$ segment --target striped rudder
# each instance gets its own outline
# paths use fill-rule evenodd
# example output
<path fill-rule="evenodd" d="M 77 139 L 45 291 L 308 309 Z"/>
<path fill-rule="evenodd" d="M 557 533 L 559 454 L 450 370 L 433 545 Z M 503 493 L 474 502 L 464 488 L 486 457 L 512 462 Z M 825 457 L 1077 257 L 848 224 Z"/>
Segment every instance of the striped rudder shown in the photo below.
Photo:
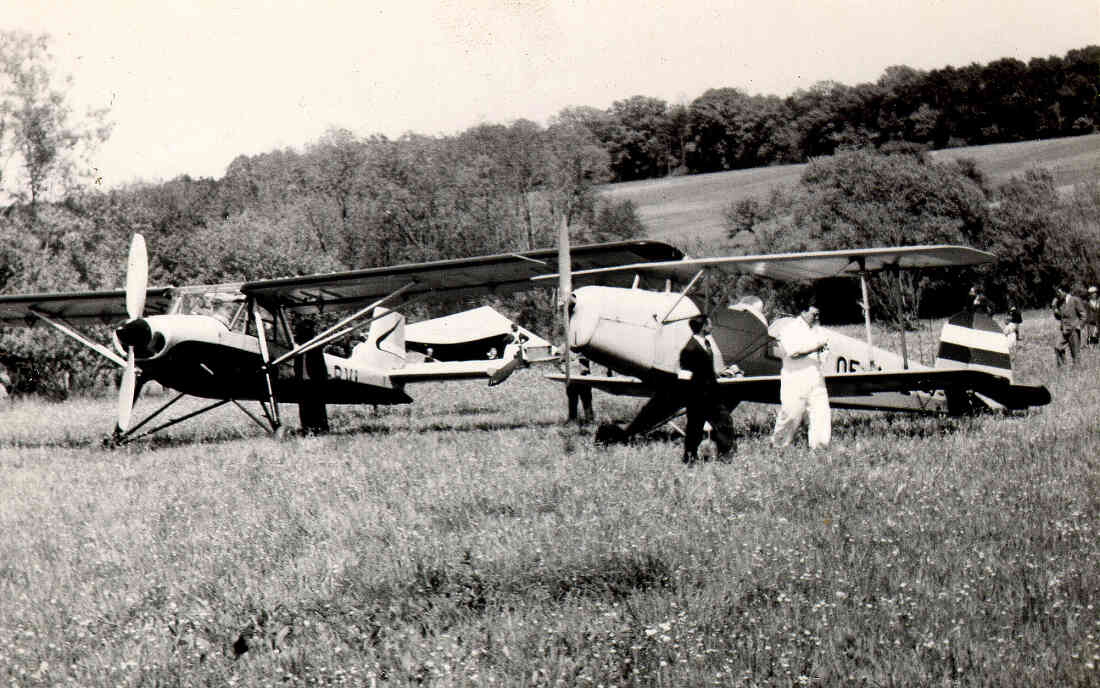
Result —
<path fill-rule="evenodd" d="M 943 327 L 935 368 L 980 370 L 1012 381 L 1012 368 L 1008 340 L 997 323 L 988 315 L 981 312 L 963 311 L 953 315 Z"/>

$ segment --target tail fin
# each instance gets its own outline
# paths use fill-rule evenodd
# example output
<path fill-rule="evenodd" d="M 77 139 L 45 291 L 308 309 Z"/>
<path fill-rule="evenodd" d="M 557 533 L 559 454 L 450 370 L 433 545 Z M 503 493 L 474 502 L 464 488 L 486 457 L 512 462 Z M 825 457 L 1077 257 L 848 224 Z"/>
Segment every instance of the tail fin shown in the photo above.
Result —
<path fill-rule="evenodd" d="M 1000 326 L 986 313 L 972 311 L 962 311 L 951 317 L 943 327 L 935 365 L 936 368 L 980 370 L 1006 379 L 1010 384 L 1013 380 L 1013 375 L 1008 338 L 1004 335 Z"/>
<path fill-rule="evenodd" d="M 357 361 L 373 367 L 384 369 L 393 369 L 405 367 L 406 359 L 405 330 L 405 318 L 401 313 L 378 307 L 374 312 L 375 319 L 370 324 L 367 340 L 355 348 L 353 356 Z"/>

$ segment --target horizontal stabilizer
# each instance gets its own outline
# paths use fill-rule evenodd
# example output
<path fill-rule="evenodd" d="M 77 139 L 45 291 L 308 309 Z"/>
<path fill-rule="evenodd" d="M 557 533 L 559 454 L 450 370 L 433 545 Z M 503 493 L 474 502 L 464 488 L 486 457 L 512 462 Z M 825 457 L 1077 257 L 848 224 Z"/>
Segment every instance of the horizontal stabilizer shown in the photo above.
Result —
<path fill-rule="evenodd" d="M 484 360 L 408 363 L 403 368 L 390 372 L 390 379 L 396 384 L 432 382 L 465 379 L 491 379 L 507 362 L 497 359 L 482 359 Z"/>
<path fill-rule="evenodd" d="M 1031 386 L 992 382 L 990 384 L 975 386 L 974 391 L 986 396 L 1010 410 L 1024 410 L 1030 407 L 1048 405 L 1051 401 L 1050 391 L 1044 386 Z"/>

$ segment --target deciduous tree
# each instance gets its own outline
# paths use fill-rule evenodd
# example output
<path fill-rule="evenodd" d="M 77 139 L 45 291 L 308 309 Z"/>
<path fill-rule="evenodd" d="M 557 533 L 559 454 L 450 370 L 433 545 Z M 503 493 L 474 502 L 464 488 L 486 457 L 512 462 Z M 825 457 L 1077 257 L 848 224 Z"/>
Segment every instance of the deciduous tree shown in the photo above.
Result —
<path fill-rule="evenodd" d="M 68 92 L 72 79 L 57 77 L 47 35 L 33 35 L 22 31 L 0 30 L 0 192 L 15 200 L 29 203 L 32 213 L 43 197 L 64 195 L 75 178 L 90 173 L 84 167 L 89 153 L 109 136 L 110 128 L 106 121 L 106 110 L 91 110 L 81 117 L 74 115 Z"/>

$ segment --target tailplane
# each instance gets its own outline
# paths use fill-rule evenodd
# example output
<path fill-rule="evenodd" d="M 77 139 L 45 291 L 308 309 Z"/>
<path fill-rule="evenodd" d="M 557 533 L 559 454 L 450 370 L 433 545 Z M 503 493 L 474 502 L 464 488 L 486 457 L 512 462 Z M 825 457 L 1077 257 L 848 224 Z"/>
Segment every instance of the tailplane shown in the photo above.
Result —
<path fill-rule="evenodd" d="M 1010 383 L 1014 380 L 1008 340 L 997 323 L 986 313 L 973 311 L 962 311 L 954 315 L 943 325 L 935 367 L 943 369 L 966 369 L 979 370 L 1005 379 Z"/>
<path fill-rule="evenodd" d="M 374 368 L 385 369 L 395 369 L 404 367 L 406 360 L 405 331 L 405 318 L 401 313 L 380 307 L 373 312 L 376 319 L 371 322 L 366 340 L 355 347 L 350 357 L 357 362 Z"/>
<path fill-rule="evenodd" d="M 1050 393 L 1045 387 L 1014 384 L 1009 341 L 997 323 L 988 315 L 982 312 L 963 311 L 952 316 L 943 328 L 935 368 L 978 370 L 994 376 L 974 384 L 970 391 L 989 408 L 1020 410 L 1051 403 Z M 974 405 L 964 392 L 948 389 L 946 393 L 950 413 L 964 412 Z"/>

